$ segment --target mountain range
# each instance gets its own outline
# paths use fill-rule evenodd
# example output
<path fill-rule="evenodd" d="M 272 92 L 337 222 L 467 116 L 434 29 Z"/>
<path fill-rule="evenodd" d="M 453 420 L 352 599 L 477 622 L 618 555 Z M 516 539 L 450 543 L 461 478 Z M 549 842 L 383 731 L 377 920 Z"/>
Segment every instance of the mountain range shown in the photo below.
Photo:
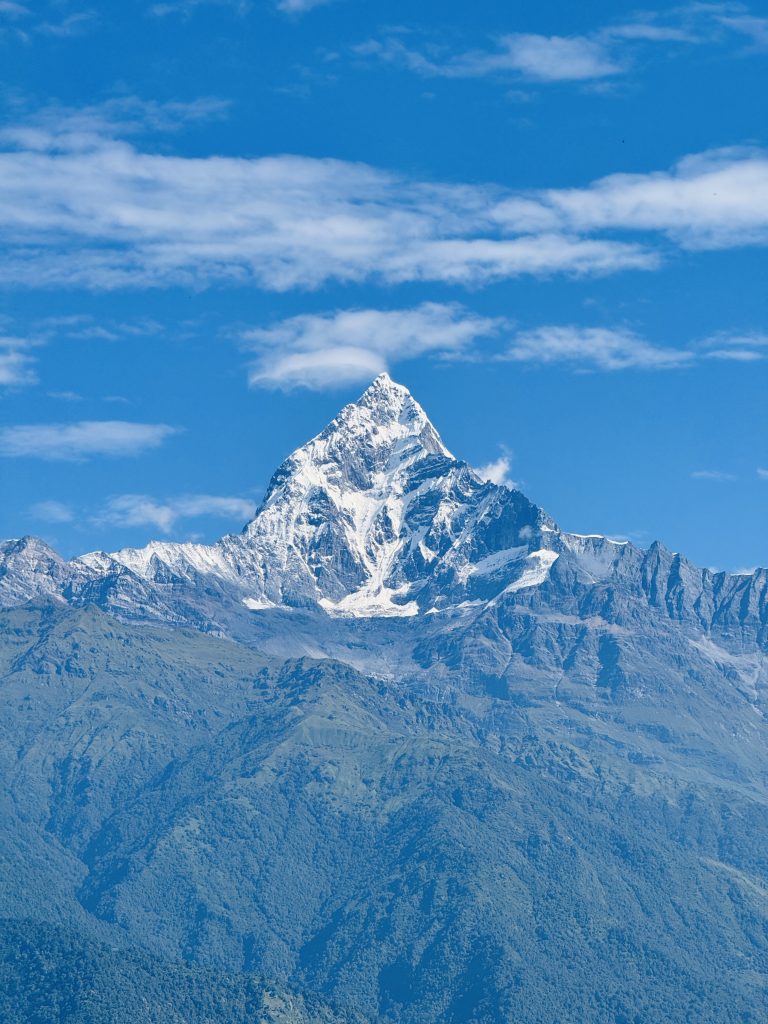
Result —
<path fill-rule="evenodd" d="M 768 1013 L 768 786 L 765 719 L 768 689 L 768 571 L 729 575 L 699 568 L 657 542 L 646 549 L 602 536 L 567 533 L 517 489 L 489 482 L 451 453 L 408 390 L 383 375 L 275 472 L 259 510 L 242 532 L 210 545 L 166 542 L 65 560 L 38 538 L 0 543 L 0 762 L 3 772 L 0 907 L 12 943 L 62 943 L 45 928 L 65 929 L 96 964 L 115 946 L 148 963 L 196 985 L 184 969 L 264 977 L 306 1014 L 408 1024 L 708 1021 L 726 1024 L 763 1021 Z M 233 1012 L 212 1008 L 207 1019 L 223 1024 Z"/>

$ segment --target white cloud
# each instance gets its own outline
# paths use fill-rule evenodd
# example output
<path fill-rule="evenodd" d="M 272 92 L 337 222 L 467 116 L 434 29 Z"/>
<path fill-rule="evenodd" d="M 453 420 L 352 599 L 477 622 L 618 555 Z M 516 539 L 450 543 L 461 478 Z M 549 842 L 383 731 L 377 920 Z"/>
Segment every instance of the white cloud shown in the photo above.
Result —
<path fill-rule="evenodd" d="M 727 472 L 716 470 L 698 470 L 690 474 L 692 479 L 712 481 L 715 482 L 734 482 L 737 478 L 735 475 Z"/>
<path fill-rule="evenodd" d="M 535 329 L 518 333 L 502 357 L 515 362 L 546 364 L 564 363 L 579 367 L 610 371 L 628 369 L 668 369 L 689 365 L 694 359 L 694 354 L 686 350 L 655 346 L 626 329 L 590 328 L 574 326 L 543 326 Z"/>
<path fill-rule="evenodd" d="M 206 495 L 188 495 L 167 499 L 158 499 L 144 495 L 126 494 L 111 498 L 93 520 L 98 523 L 123 527 L 151 526 L 165 533 L 171 532 L 179 520 L 206 517 L 224 518 L 241 522 L 251 519 L 256 511 L 254 501 L 237 497 L 226 497 Z"/>
<path fill-rule="evenodd" d="M 319 6 L 323 6 L 333 1 L 331 0 L 277 0 L 277 9 L 285 13 L 293 14 L 302 13 L 315 8 Z"/>
<path fill-rule="evenodd" d="M 0 388 L 25 386 L 37 383 L 37 376 L 34 368 L 36 360 L 28 352 L 31 343 L 25 339 L 0 335 Z"/>
<path fill-rule="evenodd" d="M 564 81 L 580 81 L 602 78 L 620 73 L 623 69 L 610 55 L 605 44 L 597 39 L 580 36 L 565 37 L 518 33 L 510 33 L 499 38 L 497 50 L 468 52 L 435 68 L 443 74 L 459 77 L 476 77 L 502 72 L 516 72 L 526 79 L 545 82 Z"/>
<path fill-rule="evenodd" d="M 242 15 L 248 12 L 252 6 L 249 0 L 170 0 L 168 2 L 155 3 L 149 7 L 149 14 L 161 17 L 172 14 L 179 14 L 183 16 L 189 16 L 197 9 L 204 6 L 221 6 L 234 8 L 237 13 Z"/>
<path fill-rule="evenodd" d="M 58 400 L 72 402 L 82 401 L 83 396 L 76 392 L 69 390 L 62 391 L 56 391 L 48 392 L 48 397 Z"/>
<path fill-rule="evenodd" d="M 763 359 L 764 357 L 761 353 L 753 349 L 745 349 L 728 348 L 724 349 L 714 349 L 706 354 L 706 358 L 726 361 L 741 362 L 755 362 Z"/>
<path fill-rule="evenodd" d="M 70 506 L 55 500 L 50 500 L 34 504 L 30 509 L 31 514 L 36 518 L 51 523 L 67 523 L 73 521 L 75 517 L 75 513 Z"/>
<path fill-rule="evenodd" d="M 678 42 L 695 43 L 701 41 L 699 36 L 689 29 L 677 26 L 658 24 L 651 21 L 638 21 L 628 23 L 609 26 L 600 31 L 600 35 L 607 39 L 619 39 L 652 42 Z"/>
<path fill-rule="evenodd" d="M 762 48 L 768 46 L 768 18 L 743 14 L 722 16 L 718 19 L 722 25 L 736 32 L 747 35 L 752 41 L 756 48 Z"/>
<path fill-rule="evenodd" d="M 23 352 L 17 352 L 12 349 L 4 351 L 0 348 L 0 387 L 21 387 L 27 384 L 34 384 L 38 379 L 33 367 L 34 360 Z"/>
<path fill-rule="evenodd" d="M 623 68 L 611 58 L 605 43 L 597 38 L 550 36 L 521 33 L 509 33 L 498 38 L 493 48 L 446 55 L 432 48 L 426 53 L 410 48 L 394 35 L 382 41 L 371 40 L 356 47 L 354 53 L 363 57 L 372 56 L 388 62 L 401 64 L 422 75 L 452 78 L 474 78 L 495 75 L 512 75 L 535 82 L 578 81 L 599 79 L 618 74 Z"/>
<path fill-rule="evenodd" d="M 513 487 L 517 486 L 514 480 L 511 479 L 511 458 L 505 454 L 495 460 L 475 469 L 475 471 L 482 480 L 487 480 L 493 483 Z"/>
<path fill-rule="evenodd" d="M 179 158 L 143 153 L 124 142 L 72 130 L 71 123 L 63 133 L 35 126 L 5 132 L 8 148 L 0 156 L 0 225 L 6 241 L 0 260 L 0 283 L 33 286 L 73 285 L 102 289 L 130 286 L 208 285 L 217 282 L 254 283 L 267 289 L 314 288 L 329 280 L 360 281 L 375 277 L 386 281 L 433 280 L 471 284 L 523 274 L 586 274 L 655 266 L 658 258 L 641 243 L 575 237 L 554 231 L 517 233 L 493 215 L 505 193 L 498 189 L 414 181 L 358 164 L 298 157 L 238 158 Z"/>
<path fill-rule="evenodd" d="M 753 362 L 763 360 L 768 354 L 768 335 L 759 332 L 737 334 L 719 333 L 704 341 L 703 347 L 710 350 L 705 352 L 705 358 L 739 362 Z"/>
<path fill-rule="evenodd" d="M 80 107 L 51 103 L 35 111 L 28 124 L 6 129 L 8 139 L 33 150 L 44 149 L 49 146 L 58 151 L 84 151 L 102 146 L 105 140 L 121 136 L 134 136 L 149 132 L 164 133 L 176 132 L 190 125 L 222 120 L 228 116 L 231 104 L 227 101 L 214 97 L 199 97 L 190 101 L 164 101 L 148 100 L 136 95 L 124 95 L 110 98 L 101 102 Z"/>
<path fill-rule="evenodd" d="M 616 174 L 598 180 L 587 188 L 550 190 L 501 202 L 495 214 L 511 230 L 547 231 L 552 230 L 578 233 L 614 230 L 663 233 L 684 247 L 694 249 L 714 249 L 768 243 L 768 152 L 756 149 L 733 148 L 707 152 L 683 158 L 670 171 L 645 174 Z"/>
<path fill-rule="evenodd" d="M 762 468 L 758 468 L 756 470 L 758 478 L 765 480 L 768 480 L 768 469 Z"/>
<path fill-rule="evenodd" d="M 723 5 L 689 4 L 658 12 L 639 12 L 633 21 L 605 25 L 583 35 L 563 36 L 515 32 L 498 35 L 484 48 L 459 52 L 428 38 L 420 44 L 411 42 L 419 37 L 413 30 L 395 29 L 382 39 L 369 40 L 355 47 L 353 52 L 362 57 L 373 57 L 403 66 L 421 75 L 454 78 L 471 78 L 513 76 L 541 84 L 560 82 L 594 82 L 629 73 L 636 65 L 635 56 L 648 53 L 651 44 L 665 54 L 672 52 L 665 44 L 718 45 L 731 41 L 734 34 L 746 34 L 760 48 L 768 42 L 768 19 L 743 14 L 730 14 Z"/>
<path fill-rule="evenodd" d="M 0 284 L 35 287 L 78 286 L 104 290 L 121 287 L 205 286 L 220 282 L 252 284 L 268 289 L 316 288 L 329 281 L 437 281 L 469 285 L 525 275 L 591 275 L 657 267 L 668 239 L 687 248 L 719 248 L 768 242 L 768 153 L 756 150 L 728 150 L 687 157 L 668 172 L 613 175 L 581 188 L 520 192 L 496 186 L 439 183 L 409 179 L 359 163 L 291 156 L 240 159 L 225 157 L 186 158 L 146 153 L 112 136 L 94 114 L 54 125 L 48 121 L 5 130 L 0 137 L 0 226 L 5 242 L 0 258 Z"/>
<path fill-rule="evenodd" d="M 417 307 L 397 310 L 351 309 L 320 315 L 311 314 L 292 317 L 268 327 L 246 331 L 242 336 L 247 345 L 256 349 L 257 359 L 250 369 L 249 381 L 252 385 L 277 388 L 307 387 L 317 389 L 367 381 L 397 362 L 428 354 L 445 357 L 461 353 L 479 338 L 497 334 L 504 321 L 479 316 L 456 304 L 425 303 Z"/>
<path fill-rule="evenodd" d="M 120 421 L 83 421 L 69 424 L 47 424 L 11 426 L 0 429 L 0 455 L 12 457 L 30 457 L 51 460 L 79 461 L 96 455 L 115 456 L 135 456 L 146 450 L 155 448 L 179 430 L 164 424 L 149 424 Z"/>
<path fill-rule="evenodd" d="M 97 20 L 97 14 L 93 11 L 87 10 L 73 13 L 58 22 L 42 22 L 36 26 L 36 30 L 42 34 L 64 38 L 78 36 L 89 30 Z"/>

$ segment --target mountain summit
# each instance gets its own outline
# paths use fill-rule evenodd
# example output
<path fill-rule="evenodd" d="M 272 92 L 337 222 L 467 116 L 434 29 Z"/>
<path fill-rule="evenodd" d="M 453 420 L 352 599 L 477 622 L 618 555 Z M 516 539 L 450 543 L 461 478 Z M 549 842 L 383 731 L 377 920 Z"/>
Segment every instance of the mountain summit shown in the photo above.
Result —
<path fill-rule="evenodd" d="M 52 596 L 76 605 L 92 603 L 124 618 L 181 624 L 269 646 L 285 633 L 306 653 L 346 654 L 356 643 L 340 620 L 419 620 L 418 661 L 461 657 L 475 635 L 498 636 L 482 643 L 481 660 L 492 673 L 510 657 L 509 624 L 530 616 L 527 631 L 543 629 L 544 612 L 583 623 L 579 650 L 597 641 L 595 630 L 600 623 L 622 625 L 653 616 L 665 627 L 671 621 L 724 643 L 764 641 L 768 633 L 768 603 L 765 571 L 741 577 L 701 570 L 655 543 L 646 551 L 605 537 L 568 534 L 518 490 L 481 480 L 474 470 L 449 452 L 422 408 L 406 388 L 383 373 L 319 434 L 288 457 L 274 475 L 261 506 L 242 532 L 210 545 L 160 542 L 112 553 L 94 552 L 66 563 L 41 542 L 29 539 L 0 546 L 0 602 L 13 606 L 37 596 Z M 406 644 L 405 662 L 414 660 L 414 639 L 401 631 L 397 641 Z M 287 629 L 284 614 L 302 611 Z M 279 628 L 271 625 L 271 615 L 283 614 Z"/>
<path fill-rule="evenodd" d="M 181 607 L 214 588 L 253 612 L 279 608 L 317 608 L 327 614 L 357 617 L 411 617 L 486 596 L 518 579 L 541 580 L 556 556 L 550 547 L 557 534 L 549 518 L 518 492 L 482 481 L 471 468 L 451 455 L 420 405 L 405 388 L 383 373 L 318 435 L 288 457 L 273 476 L 261 506 L 240 535 L 231 535 L 212 545 L 154 542 L 144 548 L 87 554 L 69 564 L 68 594 L 78 600 L 99 590 L 111 609 L 127 613 L 134 579 L 136 612 L 151 618 L 188 619 L 188 611 Z M 49 576 L 37 581 L 31 566 L 26 590 L 52 589 Z M 157 589 L 155 601 L 146 593 L 147 585 Z M 16 596 L 26 589 L 21 583 L 14 588 Z"/>

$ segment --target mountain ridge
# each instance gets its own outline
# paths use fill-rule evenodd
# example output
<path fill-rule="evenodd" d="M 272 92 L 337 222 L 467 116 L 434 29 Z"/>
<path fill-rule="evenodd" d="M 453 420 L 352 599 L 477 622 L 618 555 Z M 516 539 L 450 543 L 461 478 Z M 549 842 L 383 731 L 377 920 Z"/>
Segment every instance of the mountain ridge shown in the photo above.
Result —
<path fill-rule="evenodd" d="M 185 625 L 259 646 L 275 654 L 336 657 L 377 672 L 387 659 L 401 671 L 436 663 L 438 650 L 468 642 L 483 628 L 495 629 L 510 607 L 523 607 L 528 615 L 568 613 L 589 626 L 601 620 L 618 629 L 643 620 L 652 632 L 656 620 L 676 622 L 695 638 L 713 641 L 727 657 L 742 655 L 743 644 L 768 644 L 768 572 L 760 568 L 749 576 L 704 570 L 656 542 L 647 549 L 599 535 L 568 534 L 520 491 L 483 480 L 467 464 L 453 457 L 411 392 L 384 374 L 312 439 L 289 456 L 275 472 L 260 508 L 243 530 L 210 545 L 153 541 L 144 548 L 90 553 L 68 561 L 34 537 L 0 544 L 0 606 L 11 607 L 46 596 L 77 605 L 92 603 L 126 620 Z M 417 619 L 426 636 L 413 640 L 404 625 L 394 635 L 387 619 Z M 367 659 L 362 658 L 354 624 L 345 619 L 372 623 L 366 634 Z M 281 647 L 280 633 L 290 634 L 290 642 Z"/>

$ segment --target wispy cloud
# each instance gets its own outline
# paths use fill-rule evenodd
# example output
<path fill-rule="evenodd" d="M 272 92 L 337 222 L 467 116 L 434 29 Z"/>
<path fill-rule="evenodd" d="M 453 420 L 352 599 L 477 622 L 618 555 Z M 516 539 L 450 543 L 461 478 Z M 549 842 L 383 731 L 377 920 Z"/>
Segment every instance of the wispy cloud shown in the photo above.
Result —
<path fill-rule="evenodd" d="M 371 40 L 356 47 L 355 52 L 361 56 L 375 56 L 385 61 L 399 63 L 423 75 L 453 78 L 472 78 L 511 73 L 533 82 L 580 81 L 603 78 L 621 73 L 622 68 L 611 56 L 605 43 L 599 39 L 580 36 L 565 37 L 518 33 L 511 33 L 499 37 L 494 46 L 487 50 L 476 50 L 445 56 L 438 52 L 426 53 L 410 48 L 398 37 L 389 37 L 382 41 Z"/>
<path fill-rule="evenodd" d="M 126 494 L 111 498 L 106 504 L 92 519 L 97 524 L 124 527 L 151 526 L 166 534 L 171 532 L 180 520 L 208 517 L 244 522 L 252 518 L 255 512 L 255 503 L 250 499 L 205 495 L 184 495 L 174 498 L 160 499 L 138 494 Z"/>
<path fill-rule="evenodd" d="M 736 334 L 720 333 L 704 341 L 702 346 L 705 350 L 705 358 L 719 360 L 739 362 L 754 362 L 762 360 L 768 357 L 768 335 L 760 332 L 750 332 Z"/>
<path fill-rule="evenodd" d="M 764 468 L 757 468 L 756 472 L 759 479 L 768 480 L 768 469 Z"/>
<path fill-rule="evenodd" d="M 295 316 L 268 327 L 246 331 L 242 336 L 245 343 L 258 353 L 249 373 L 251 385 L 274 388 L 304 387 L 318 389 L 369 380 L 396 362 L 427 354 L 445 357 L 461 353 L 479 338 L 497 335 L 503 324 L 502 320 L 478 316 L 457 304 L 425 303 L 415 308 L 396 310 L 355 309 L 338 311 L 328 314 Z"/>
<path fill-rule="evenodd" d="M 72 522 L 75 518 L 75 513 L 71 506 L 56 500 L 49 500 L 36 503 L 30 509 L 30 513 L 37 519 L 51 523 L 67 523 Z"/>
<path fill-rule="evenodd" d="M 538 364 L 566 364 L 582 369 L 610 371 L 633 369 L 670 369 L 689 365 L 696 357 L 688 350 L 656 346 L 627 330 L 570 326 L 543 326 L 535 329 L 518 333 L 501 358 L 515 362 Z"/>
<path fill-rule="evenodd" d="M 190 101 L 172 100 L 158 101 L 134 95 L 115 96 L 97 103 L 79 107 L 51 103 L 29 114 L 27 122 L 6 128 L 4 134 L 21 149 L 29 149 L 33 151 L 80 152 L 102 147 L 106 140 L 155 133 L 163 134 L 174 133 L 192 125 L 222 120 L 228 116 L 231 106 L 229 101 L 205 95 Z"/>
<path fill-rule="evenodd" d="M 649 45 L 667 54 L 672 44 L 719 44 L 737 34 L 747 35 L 760 47 L 768 41 L 768 19 L 729 12 L 724 6 L 691 4 L 672 8 L 666 12 L 641 12 L 632 20 L 601 26 L 585 34 L 565 36 L 514 32 L 500 34 L 488 40 L 487 47 L 468 50 L 461 49 L 409 30 L 397 29 L 378 39 L 371 39 L 354 47 L 353 52 L 359 57 L 376 59 L 401 66 L 424 76 L 452 78 L 515 78 L 538 84 L 595 82 L 625 74 L 633 70 L 638 55 L 646 52 Z"/>
<path fill-rule="evenodd" d="M 121 421 L 82 421 L 73 423 L 23 425 L 11 426 L 0 429 L 0 455 L 11 457 L 27 457 L 63 461 L 80 461 L 93 456 L 135 456 L 149 449 L 157 448 L 168 438 L 178 432 L 177 428 L 164 424 L 150 424 Z"/>
<path fill-rule="evenodd" d="M 58 21 L 42 21 L 36 25 L 35 30 L 42 34 L 62 38 L 79 36 L 89 31 L 94 25 L 99 17 L 94 10 L 82 10 L 73 13 Z"/>
<path fill-rule="evenodd" d="M 691 472 L 690 475 L 692 479 L 716 482 L 734 482 L 737 478 L 734 474 L 717 470 L 705 469 Z"/>
<path fill-rule="evenodd" d="M 483 359 L 562 368 L 576 372 L 671 371 L 689 367 L 711 356 L 710 342 L 691 342 L 683 348 L 654 343 L 625 326 L 544 325 L 519 331 L 504 317 L 483 317 L 458 304 L 425 303 L 417 307 L 395 310 L 357 309 L 295 316 L 266 327 L 241 331 L 238 336 L 242 344 L 256 353 L 248 371 L 251 386 L 285 389 L 300 387 L 315 389 L 333 388 L 365 381 L 403 361 L 418 357 Z M 743 337 L 731 336 L 736 346 L 746 344 Z M 751 345 L 760 343 L 759 335 L 748 335 Z"/>
<path fill-rule="evenodd" d="M 329 281 L 434 281 L 474 285 L 522 275 L 593 275 L 658 266 L 669 243 L 696 250 L 764 244 L 768 241 L 768 154 L 762 150 L 728 149 L 686 157 L 667 172 L 613 175 L 581 188 L 517 191 L 491 185 L 446 184 L 405 178 L 358 163 L 286 156 L 251 159 L 175 157 L 146 153 L 114 135 L 116 127 L 100 107 L 52 124 L 49 112 L 43 121 L 5 130 L 0 137 L 0 225 L 6 242 L 0 257 L 0 283 L 33 287 L 62 285 L 106 289 L 124 287 L 205 286 L 220 282 L 255 285 L 268 289 L 315 288 Z"/>
<path fill-rule="evenodd" d="M 718 19 L 722 25 L 734 31 L 745 35 L 752 40 L 755 49 L 762 49 L 768 47 L 768 18 L 744 14 L 733 14 L 731 15 L 721 15 Z"/>
<path fill-rule="evenodd" d="M 0 335 L 0 388 L 27 386 L 37 382 L 37 375 L 35 369 L 36 359 L 28 352 L 32 344 L 26 339 Z"/>
<path fill-rule="evenodd" d="M 301 14 L 320 6 L 325 6 L 335 0 L 277 0 L 276 5 L 277 9 L 284 13 L 293 14 Z"/>
<path fill-rule="evenodd" d="M 586 188 L 548 190 L 525 197 L 517 197 L 502 202 L 494 213 L 509 229 L 537 231 L 558 230 L 578 233 L 612 230 L 662 233 L 676 243 L 688 249 L 716 249 L 768 242 L 768 153 L 758 149 L 730 148 L 684 157 L 670 171 L 645 174 L 616 174 L 598 180 Z"/>
<path fill-rule="evenodd" d="M 503 454 L 496 459 L 474 470 L 482 480 L 486 480 L 499 485 L 505 485 L 513 488 L 517 486 L 515 482 L 511 477 L 511 472 L 512 466 L 511 457 L 507 454 Z"/>
<path fill-rule="evenodd" d="M 251 9 L 252 4 L 247 0 L 168 0 L 168 2 L 161 2 L 150 5 L 148 12 L 152 15 L 162 17 L 174 14 L 185 16 L 189 16 L 201 7 L 210 6 L 228 7 L 232 9 L 238 14 L 243 15 Z"/>
<path fill-rule="evenodd" d="M 35 35 L 64 38 L 82 35 L 96 24 L 98 16 L 95 10 L 80 6 L 74 7 L 65 0 L 51 0 L 47 3 L 39 3 L 33 6 L 16 2 L 12 0 L 0 0 L 0 36 L 3 31 L 2 21 L 14 26 L 8 31 L 12 38 L 28 44 Z"/>
<path fill-rule="evenodd" d="M 16 18 L 28 16 L 31 13 L 28 7 L 10 0 L 0 0 L 0 16 L 12 18 Z"/>
<path fill-rule="evenodd" d="M 76 392 L 69 390 L 64 390 L 62 391 L 54 391 L 48 392 L 48 397 L 57 400 L 71 402 L 83 401 L 83 396 Z"/>

